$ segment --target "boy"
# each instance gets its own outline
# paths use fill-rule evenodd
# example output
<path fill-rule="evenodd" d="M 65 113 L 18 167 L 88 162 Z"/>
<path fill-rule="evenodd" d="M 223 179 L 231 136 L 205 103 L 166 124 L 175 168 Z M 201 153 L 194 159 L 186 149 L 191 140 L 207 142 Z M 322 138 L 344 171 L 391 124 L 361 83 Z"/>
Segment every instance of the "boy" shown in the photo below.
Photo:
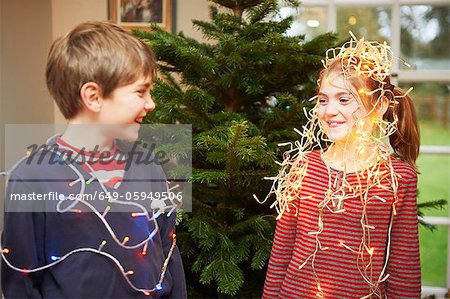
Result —
<path fill-rule="evenodd" d="M 49 140 L 47 145 L 35 151 L 18 163 L 9 176 L 5 202 L 5 221 L 2 239 L 2 286 L 5 298 L 187 298 L 181 257 L 175 242 L 174 225 L 174 214 L 168 215 L 152 209 L 151 203 L 126 201 L 132 196 L 161 193 L 167 192 L 166 177 L 158 163 L 136 163 L 136 152 L 145 153 L 145 149 L 131 145 L 128 141 L 136 141 L 140 124 L 147 113 L 156 107 L 149 93 L 156 69 L 156 60 L 149 47 L 116 25 L 99 22 L 87 22 L 79 25 L 66 35 L 56 40 L 50 49 L 46 72 L 47 85 L 61 112 L 68 121 L 68 126 L 64 133 Z M 17 202 L 13 198 L 29 198 L 26 202 Z M 29 200 L 40 196 L 41 200 Z"/>

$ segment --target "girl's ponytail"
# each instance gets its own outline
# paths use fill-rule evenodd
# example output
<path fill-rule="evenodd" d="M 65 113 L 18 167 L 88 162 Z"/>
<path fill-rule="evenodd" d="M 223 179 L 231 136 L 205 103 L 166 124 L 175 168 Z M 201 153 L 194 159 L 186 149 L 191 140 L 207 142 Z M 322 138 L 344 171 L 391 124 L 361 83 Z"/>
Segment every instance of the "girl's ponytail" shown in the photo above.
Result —
<path fill-rule="evenodd" d="M 404 91 L 396 87 L 393 89 L 393 93 L 398 104 L 390 105 L 384 117 L 390 122 L 394 122 L 397 117 L 397 130 L 389 137 L 390 143 L 394 151 L 400 158 L 402 160 L 406 162 L 416 169 L 416 160 L 419 154 L 420 138 L 419 128 L 415 109 L 411 99 Z"/>

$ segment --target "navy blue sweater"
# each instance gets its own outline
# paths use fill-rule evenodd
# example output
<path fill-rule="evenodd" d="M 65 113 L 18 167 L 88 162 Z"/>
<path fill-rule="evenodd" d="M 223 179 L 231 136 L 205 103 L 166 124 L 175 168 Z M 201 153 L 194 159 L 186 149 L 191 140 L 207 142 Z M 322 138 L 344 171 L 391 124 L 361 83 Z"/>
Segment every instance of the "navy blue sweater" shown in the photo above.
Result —
<path fill-rule="evenodd" d="M 5 200 L 4 230 L 2 236 L 2 247 L 8 251 L 4 255 L 13 266 L 22 269 L 33 269 L 47 265 L 70 252 L 80 248 L 92 248 L 92 251 L 82 251 L 72 254 L 58 264 L 40 271 L 31 273 L 22 273 L 11 268 L 2 259 L 2 287 L 5 298 L 176 298 L 186 298 L 185 278 L 179 250 L 175 247 L 162 283 L 158 290 L 149 294 L 134 290 L 126 280 L 120 268 L 113 260 L 95 251 L 101 247 L 101 252 L 114 257 L 123 268 L 124 272 L 132 271 L 127 276 L 132 284 L 139 289 L 152 289 L 156 287 L 160 278 L 164 262 L 172 245 L 175 212 L 169 217 L 162 213 L 157 219 L 159 230 L 148 243 L 146 254 L 142 254 L 144 245 L 134 249 L 123 248 L 113 239 L 101 219 L 83 205 L 79 204 L 75 208 L 85 212 L 57 212 L 55 200 L 37 201 L 10 201 L 11 195 L 16 194 L 27 195 L 34 194 L 79 194 L 81 182 L 69 187 L 69 183 L 78 179 L 79 175 L 70 168 L 66 162 L 54 163 L 55 154 L 45 150 L 37 155 L 44 158 L 20 162 L 9 176 Z M 135 207 L 119 205 L 97 200 L 94 205 L 102 213 L 106 206 L 111 207 L 105 218 L 118 240 L 129 239 L 126 245 L 135 245 L 146 239 L 155 229 L 155 223 L 144 216 L 133 217 L 131 212 L 136 212 Z M 107 189 L 125 201 L 138 192 L 144 194 L 166 191 L 165 175 L 160 166 L 153 163 L 135 163 L 136 157 L 131 157 L 131 167 L 126 171 L 122 182 L 118 189 Z M 86 186 L 84 194 L 99 194 L 104 191 L 96 179 Z M 87 181 L 91 176 L 76 163 L 71 163 Z M 18 209 L 16 205 L 27 205 L 27 212 L 9 212 Z M 124 207 L 130 209 L 126 213 Z"/>

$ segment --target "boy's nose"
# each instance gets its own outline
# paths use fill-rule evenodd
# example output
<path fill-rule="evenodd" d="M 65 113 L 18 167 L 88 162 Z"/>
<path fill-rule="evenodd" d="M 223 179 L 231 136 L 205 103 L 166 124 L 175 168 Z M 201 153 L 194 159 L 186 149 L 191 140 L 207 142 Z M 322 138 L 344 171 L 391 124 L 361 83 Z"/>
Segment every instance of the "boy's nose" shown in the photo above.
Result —
<path fill-rule="evenodd" d="M 156 105 L 151 96 L 150 95 L 146 98 L 144 108 L 147 112 L 154 110 Z"/>

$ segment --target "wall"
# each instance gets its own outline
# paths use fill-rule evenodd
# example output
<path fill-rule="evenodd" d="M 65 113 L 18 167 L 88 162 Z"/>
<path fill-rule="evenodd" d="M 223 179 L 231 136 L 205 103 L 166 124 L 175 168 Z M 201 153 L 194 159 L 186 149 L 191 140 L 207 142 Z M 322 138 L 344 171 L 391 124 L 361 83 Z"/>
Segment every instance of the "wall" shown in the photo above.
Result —
<path fill-rule="evenodd" d="M 3 155 L 4 143 L 4 136 L 3 123 L 4 125 L 3 116 L 3 97 L 2 92 L 3 88 L 2 83 L 2 75 L 3 67 L 2 69 L 3 61 L 3 57 L 2 53 L 3 53 L 2 31 L 3 26 L 2 25 L 2 13 L 3 15 L 2 4 L 3 0 L 0 0 L 0 172 L 3 171 L 4 167 L 4 159 Z M 1 186 L 3 186 L 4 182 L 3 177 L 0 175 L 0 198 L 3 198 L 3 192 L 2 194 L 3 189 Z M 2 205 L 0 205 L 0 214 L 2 211 Z M 0 228 L 2 224 L 0 222 Z"/>
<path fill-rule="evenodd" d="M 3 90 L 4 90 L 2 82 L 3 66 L 3 40 L 2 36 L 3 36 L 2 32 L 3 26 L 2 27 L 3 21 L 3 10 L 2 8 L 3 4 L 3 0 L 0 0 L 0 172 L 4 171 L 4 129 L 3 95 Z M 4 176 L 0 175 L 0 199 L 2 199 L 4 195 L 4 189 L 3 187 L 5 184 Z M 3 226 L 3 207 L 2 200 L 0 200 L 0 231 Z M 1 279 L 1 273 L 0 276 Z M 0 289 L 1 291 L 1 286 Z"/>
<path fill-rule="evenodd" d="M 213 2 L 208 1 L 204 0 L 176 0 L 176 22 L 177 32 L 182 30 L 185 35 L 199 40 L 203 39 L 203 36 L 201 32 L 196 30 L 192 25 L 192 19 L 201 20 L 209 20 L 209 6 L 213 5 Z"/>
<path fill-rule="evenodd" d="M 103 20 L 107 20 L 108 16 L 108 11 L 107 0 L 52 0 L 51 11 L 52 9 L 52 39 L 55 39 L 69 31 L 78 24 L 84 21 Z M 54 123 L 59 124 L 64 124 L 66 122 L 56 105 L 53 105 L 53 111 Z"/>
<path fill-rule="evenodd" d="M 26 0 L 0 0 L 1 10 L 0 24 L 1 31 L 0 84 L 0 96 L 1 108 L 0 114 L 1 162 L 0 169 L 4 170 L 4 125 L 10 123 L 53 123 L 53 105 L 46 90 L 44 81 L 45 61 L 48 49 L 52 39 L 51 6 L 51 0 L 30 1 Z M 0 195 L 3 199 L 4 185 L 4 177 L 1 181 Z M 0 213 L 0 230 L 3 225 L 3 212 Z M 0 204 L 2 210 L 4 204 Z"/>
<path fill-rule="evenodd" d="M 28 0 L 0 0 L 0 132 L 0 171 L 4 169 L 5 162 L 4 157 L 4 128 L 7 123 L 53 123 L 53 105 L 46 91 L 44 81 L 45 59 L 52 39 L 51 6 L 51 0 L 32 1 Z M 3 202 L 0 200 L 0 231 L 3 226 Z M 4 187 L 4 176 L 0 180 L 0 195 L 3 199 Z"/>
<path fill-rule="evenodd" d="M 51 0 L 42 0 L 38 1 L 20 0 L 11 1 L 2 0 L 2 30 L 1 34 L 2 44 L 2 71 L 1 92 L 3 112 L 2 123 L 44 123 L 53 122 L 52 105 L 45 87 L 44 75 L 47 52 L 52 39 L 51 6 Z"/>

